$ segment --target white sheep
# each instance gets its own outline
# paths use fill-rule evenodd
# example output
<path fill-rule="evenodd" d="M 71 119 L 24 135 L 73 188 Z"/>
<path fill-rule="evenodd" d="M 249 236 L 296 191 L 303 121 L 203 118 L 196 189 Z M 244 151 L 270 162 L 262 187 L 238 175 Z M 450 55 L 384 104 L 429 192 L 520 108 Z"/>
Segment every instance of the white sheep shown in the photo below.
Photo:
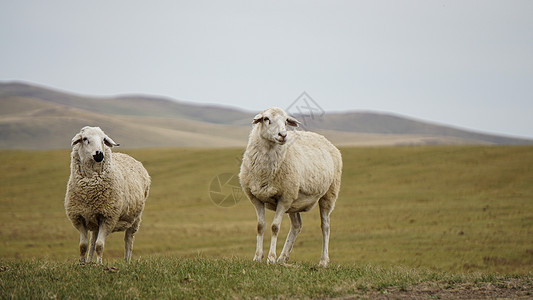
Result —
<path fill-rule="evenodd" d="M 310 211 L 318 202 L 320 211 L 323 240 L 321 257 L 319 265 L 326 267 L 329 261 L 328 253 L 330 214 L 334 207 L 341 184 L 342 161 L 340 151 L 321 135 L 312 132 L 296 131 L 287 132 L 286 125 L 297 127 L 299 122 L 285 113 L 282 109 L 273 107 L 265 110 L 253 118 L 253 125 L 246 150 L 244 154 L 239 177 L 244 192 L 255 207 L 258 222 L 256 252 L 253 260 L 260 262 L 263 257 L 263 238 L 265 222 L 265 206 L 275 212 L 272 224 L 272 235 L 269 253 L 267 259 L 267 263 L 272 264 L 276 262 L 276 247 L 277 237 L 284 212 L 289 214 L 291 225 L 286 241 L 277 262 L 286 262 L 291 251 L 297 235 L 302 227 L 300 212 Z"/>
<path fill-rule="evenodd" d="M 98 127 L 90 127 L 86 126 L 72 139 L 71 170 L 65 197 L 65 208 L 67 216 L 73 225 L 80 233 L 80 263 L 84 263 L 87 250 L 89 246 L 87 260 L 91 262 L 95 249 L 97 256 L 97 263 L 102 263 L 102 257 L 106 238 L 110 233 L 118 231 L 125 231 L 125 246 L 124 259 L 129 262 L 132 254 L 134 235 L 139 227 L 145 202 L 149 192 L 150 177 L 141 163 L 126 154 L 111 152 L 111 147 L 119 146 Z M 91 231 L 91 237 L 90 244 L 88 244 L 88 231 Z"/>

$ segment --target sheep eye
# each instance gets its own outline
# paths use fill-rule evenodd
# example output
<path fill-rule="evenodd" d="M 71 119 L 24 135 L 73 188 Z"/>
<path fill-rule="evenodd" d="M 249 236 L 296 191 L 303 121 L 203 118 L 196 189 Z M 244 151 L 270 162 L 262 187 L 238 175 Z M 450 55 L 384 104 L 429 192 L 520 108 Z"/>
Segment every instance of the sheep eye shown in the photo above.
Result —
<path fill-rule="evenodd" d="M 269 125 L 270 123 L 270 119 L 267 117 L 265 117 L 263 118 L 264 122 L 268 122 Z"/>
<path fill-rule="evenodd" d="M 87 142 L 88 145 L 89 141 L 88 140 L 85 136 L 82 140 L 85 142 Z"/>

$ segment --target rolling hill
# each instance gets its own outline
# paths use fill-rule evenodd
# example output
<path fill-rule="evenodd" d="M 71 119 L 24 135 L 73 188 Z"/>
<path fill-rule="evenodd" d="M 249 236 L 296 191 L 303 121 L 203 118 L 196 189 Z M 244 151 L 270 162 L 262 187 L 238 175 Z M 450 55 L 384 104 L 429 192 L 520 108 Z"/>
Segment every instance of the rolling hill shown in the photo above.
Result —
<path fill-rule="evenodd" d="M 218 105 L 201 105 L 159 97 L 132 95 L 113 97 L 93 97 L 78 95 L 38 86 L 17 82 L 0 82 L 0 149 L 45 149 L 68 148 L 70 144 L 70 138 L 85 125 L 100 126 L 125 148 L 160 147 L 245 147 L 250 127 L 250 120 L 257 113 Z M 446 126 L 442 126 L 394 115 L 366 112 L 343 112 L 341 113 L 327 113 L 306 123 L 305 129 L 317 131 L 323 134 L 336 144 L 345 145 L 479 144 L 516 145 L 521 144 L 533 144 L 532 140 L 520 139 L 467 131 Z"/>

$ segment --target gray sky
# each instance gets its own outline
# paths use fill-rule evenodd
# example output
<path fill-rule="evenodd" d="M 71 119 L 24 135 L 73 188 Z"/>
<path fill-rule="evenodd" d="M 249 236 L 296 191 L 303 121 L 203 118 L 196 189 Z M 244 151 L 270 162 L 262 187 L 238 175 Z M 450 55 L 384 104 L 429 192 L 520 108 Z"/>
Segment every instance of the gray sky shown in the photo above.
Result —
<path fill-rule="evenodd" d="M 21 80 L 87 95 L 109 95 L 141 93 L 203 103 L 217 103 L 256 111 L 271 106 L 287 107 L 305 90 L 327 111 L 365 110 L 389 112 L 470 129 L 533 138 L 533 1 L 462 1 L 250 1 L 71 1 L 14 1 L 0 0 L 0 81 Z"/>

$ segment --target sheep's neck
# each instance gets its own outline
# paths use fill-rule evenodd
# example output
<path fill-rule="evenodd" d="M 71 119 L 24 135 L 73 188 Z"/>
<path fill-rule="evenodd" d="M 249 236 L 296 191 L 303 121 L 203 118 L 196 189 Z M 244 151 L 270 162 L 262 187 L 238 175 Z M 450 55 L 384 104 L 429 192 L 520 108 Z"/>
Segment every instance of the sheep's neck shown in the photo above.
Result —
<path fill-rule="evenodd" d="M 255 144 L 256 146 L 252 151 L 253 163 L 261 178 L 270 181 L 275 177 L 282 163 L 285 158 L 287 146 L 283 145 L 279 145 L 263 139 L 259 138 L 260 142 Z"/>

